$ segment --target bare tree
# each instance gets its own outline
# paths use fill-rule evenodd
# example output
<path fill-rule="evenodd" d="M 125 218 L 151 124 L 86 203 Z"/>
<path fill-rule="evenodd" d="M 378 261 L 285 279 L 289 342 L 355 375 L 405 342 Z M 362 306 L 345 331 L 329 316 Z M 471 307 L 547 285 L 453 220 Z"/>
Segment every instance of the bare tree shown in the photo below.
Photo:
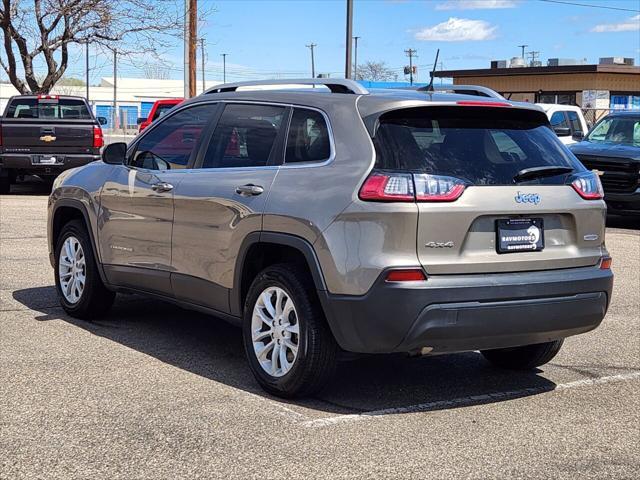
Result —
<path fill-rule="evenodd" d="M 179 0 L 152 1 L 146 0 L 0 0 L 0 29 L 4 35 L 3 50 L 0 60 L 0 65 L 7 75 L 10 81 L 20 93 L 48 93 L 64 74 L 68 66 L 70 45 L 96 44 L 111 49 L 116 48 L 123 53 L 156 53 L 158 49 L 168 45 L 172 36 L 180 34 L 184 19 L 181 9 L 183 2 Z M 38 75 L 36 69 L 46 71 L 45 75 Z"/>
<path fill-rule="evenodd" d="M 382 81 L 388 81 L 393 80 L 396 76 L 395 72 L 387 67 L 385 62 L 380 62 L 368 61 L 365 63 L 357 66 L 357 80 Z"/>

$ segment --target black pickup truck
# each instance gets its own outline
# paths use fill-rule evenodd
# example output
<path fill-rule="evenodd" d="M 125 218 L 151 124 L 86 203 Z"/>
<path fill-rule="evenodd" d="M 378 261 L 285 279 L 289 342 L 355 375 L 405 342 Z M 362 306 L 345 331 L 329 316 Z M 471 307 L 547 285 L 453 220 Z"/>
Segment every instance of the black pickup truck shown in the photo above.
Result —
<path fill-rule="evenodd" d="M 83 165 L 100 158 L 100 150 L 104 143 L 102 131 L 99 123 L 93 115 L 86 99 L 80 97 L 49 95 L 23 95 L 10 98 L 0 122 L 0 193 L 9 193 L 11 184 L 15 183 L 17 176 L 36 175 L 50 182 L 63 170 Z"/>

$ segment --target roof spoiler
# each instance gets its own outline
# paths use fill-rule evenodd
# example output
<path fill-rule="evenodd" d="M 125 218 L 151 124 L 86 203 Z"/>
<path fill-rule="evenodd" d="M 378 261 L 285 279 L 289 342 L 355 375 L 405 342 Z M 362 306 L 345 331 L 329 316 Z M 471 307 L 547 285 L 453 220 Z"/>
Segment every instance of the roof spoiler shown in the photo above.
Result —
<path fill-rule="evenodd" d="M 299 85 L 324 86 L 328 88 L 332 93 L 353 94 L 364 95 L 369 94 L 369 91 L 356 81 L 348 79 L 310 78 L 312 79 L 285 79 L 241 82 L 221 84 L 208 89 L 204 92 L 207 94 L 217 93 L 234 92 L 239 88 L 246 87 L 278 86 L 289 87 Z"/>
<path fill-rule="evenodd" d="M 487 87 L 474 85 L 453 85 L 451 86 L 436 86 L 432 87 L 434 91 L 446 93 L 452 93 L 485 97 L 493 98 L 501 100 L 507 100 L 497 92 Z M 422 87 L 416 90 L 419 91 L 428 92 L 427 87 Z"/>

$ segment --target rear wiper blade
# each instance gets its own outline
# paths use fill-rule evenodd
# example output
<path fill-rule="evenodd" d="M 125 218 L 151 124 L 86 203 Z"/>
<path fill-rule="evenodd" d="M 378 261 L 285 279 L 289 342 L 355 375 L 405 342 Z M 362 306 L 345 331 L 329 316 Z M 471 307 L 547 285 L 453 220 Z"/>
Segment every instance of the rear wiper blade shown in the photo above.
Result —
<path fill-rule="evenodd" d="M 519 171 L 513 178 L 515 181 L 530 180 L 530 179 L 548 177 L 573 172 L 574 169 L 572 167 L 560 166 L 542 166 L 538 167 L 525 168 Z"/>

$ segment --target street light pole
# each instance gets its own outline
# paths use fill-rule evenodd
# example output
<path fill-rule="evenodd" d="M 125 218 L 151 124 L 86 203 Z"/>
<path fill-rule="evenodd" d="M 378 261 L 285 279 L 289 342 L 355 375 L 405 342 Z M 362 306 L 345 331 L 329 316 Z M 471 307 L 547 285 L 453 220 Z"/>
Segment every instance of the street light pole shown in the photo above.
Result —
<path fill-rule="evenodd" d="M 184 81 L 183 96 L 185 98 L 189 98 L 189 57 L 190 47 L 189 49 L 190 27 L 189 25 L 190 19 L 189 9 L 190 5 L 190 0 L 184 0 L 184 30 L 183 34 L 184 38 L 184 45 L 183 60 L 184 68 L 183 83 Z"/>
<path fill-rule="evenodd" d="M 312 44 L 306 45 L 306 47 L 310 48 L 311 56 L 311 78 L 315 78 L 315 69 L 314 52 L 314 48 L 318 45 L 314 43 L 310 43 Z"/>
<path fill-rule="evenodd" d="M 353 12 L 353 0 L 347 0 L 346 23 L 346 45 L 345 68 L 345 78 L 348 79 L 352 78 L 351 72 L 352 66 L 352 34 Z"/>
<path fill-rule="evenodd" d="M 353 38 L 355 43 L 354 48 L 354 59 L 353 76 L 356 81 L 358 79 L 357 74 L 358 63 L 357 63 L 358 43 L 358 39 L 362 38 L 358 36 L 354 36 Z"/>
<path fill-rule="evenodd" d="M 87 40 L 86 45 L 86 66 L 85 64 L 86 70 L 86 94 L 87 102 L 89 102 L 89 43 Z"/>
<path fill-rule="evenodd" d="M 220 54 L 223 58 L 223 83 L 226 83 L 226 56 L 229 54 L 225 53 Z"/>
<path fill-rule="evenodd" d="M 205 83 L 205 41 L 204 37 L 199 39 L 201 50 L 201 59 L 202 85 L 202 92 L 204 92 L 206 88 Z"/>

